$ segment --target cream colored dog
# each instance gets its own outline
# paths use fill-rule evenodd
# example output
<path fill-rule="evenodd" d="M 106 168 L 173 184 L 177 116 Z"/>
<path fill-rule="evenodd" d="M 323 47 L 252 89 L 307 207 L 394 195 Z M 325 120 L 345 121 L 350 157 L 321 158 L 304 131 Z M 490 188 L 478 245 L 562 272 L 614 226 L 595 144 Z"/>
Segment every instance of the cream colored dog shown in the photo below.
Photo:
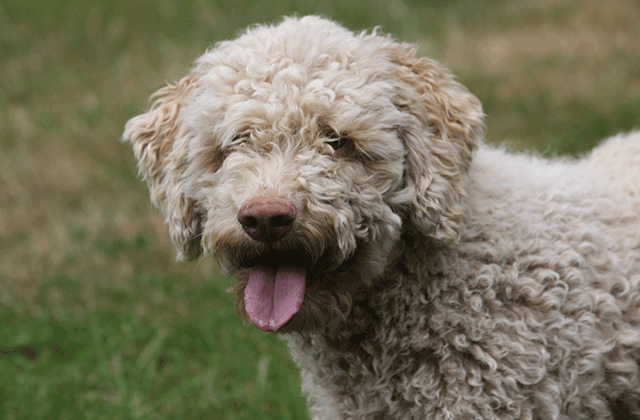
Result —
<path fill-rule="evenodd" d="M 200 57 L 187 77 L 158 91 L 151 110 L 128 121 L 123 139 L 132 144 L 153 202 L 163 211 L 180 261 L 211 253 L 226 272 L 237 275 L 238 309 L 262 330 L 287 333 L 294 358 L 300 365 L 313 419 L 583 419 L 640 418 L 640 134 L 612 138 L 583 161 L 553 160 L 511 154 L 481 144 L 483 112 L 479 101 L 438 63 L 415 56 L 415 48 L 374 32 L 354 34 L 331 21 L 316 17 L 288 18 L 276 26 L 254 26 L 237 39 L 220 43 Z"/>

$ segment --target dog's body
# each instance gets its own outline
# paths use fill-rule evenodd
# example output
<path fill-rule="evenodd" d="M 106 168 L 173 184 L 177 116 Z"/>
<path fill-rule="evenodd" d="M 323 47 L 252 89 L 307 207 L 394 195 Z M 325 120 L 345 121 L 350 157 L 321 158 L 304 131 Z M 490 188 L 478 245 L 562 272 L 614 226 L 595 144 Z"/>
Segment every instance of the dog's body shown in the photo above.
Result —
<path fill-rule="evenodd" d="M 234 41 L 221 43 L 200 58 L 191 73 L 176 85 L 162 89 L 152 110 L 128 122 L 123 139 L 132 143 L 153 200 L 165 214 L 180 260 L 213 253 L 225 270 L 238 275 L 238 307 L 259 329 L 289 333 L 290 348 L 301 369 L 313 419 L 583 419 L 640 418 L 640 133 L 610 139 L 581 161 L 555 160 L 512 154 L 482 145 L 482 112 L 480 102 L 435 62 L 416 58 L 412 48 L 376 34 L 355 35 L 325 19 L 287 19 L 276 27 L 255 27 Z"/>
<path fill-rule="evenodd" d="M 634 152 L 636 168 L 627 167 L 630 181 L 639 180 L 640 134 L 600 147 L 584 162 L 547 161 L 485 148 L 478 151 L 470 168 L 467 204 L 460 241 L 440 248 L 419 237 L 405 236 L 401 258 L 382 275 L 384 280 L 353 305 L 363 317 L 351 317 L 348 331 L 354 335 L 337 340 L 293 338 L 291 348 L 303 371 L 304 387 L 319 403 L 315 419 L 435 418 L 532 419 L 576 419 L 633 418 L 630 406 L 637 410 L 640 345 L 639 203 L 638 186 L 626 183 L 636 191 L 635 206 L 621 195 L 613 199 L 606 181 L 580 166 L 605 163 L 599 159 L 612 147 Z"/>

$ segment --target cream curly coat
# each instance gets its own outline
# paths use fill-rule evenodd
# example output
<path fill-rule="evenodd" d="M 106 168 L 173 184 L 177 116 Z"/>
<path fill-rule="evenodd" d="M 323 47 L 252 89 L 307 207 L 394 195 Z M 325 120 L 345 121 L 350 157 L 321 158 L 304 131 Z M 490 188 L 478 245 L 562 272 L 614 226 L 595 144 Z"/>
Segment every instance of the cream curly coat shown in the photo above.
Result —
<path fill-rule="evenodd" d="M 585 419 L 640 418 L 640 132 L 610 139 L 581 161 L 515 155 L 481 144 L 483 115 L 480 103 L 439 64 L 415 56 L 415 48 L 374 32 L 354 34 L 332 22 L 318 17 L 288 18 L 276 26 L 255 26 L 235 40 L 220 43 L 200 57 L 187 77 L 160 90 L 150 111 L 128 121 L 123 138 L 132 144 L 152 199 L 165 216 L 179 259 L 192 259 L 203 253 L 215 255 L 222 268 L 238 277 L 238 309 L 262 329 L 285 332 L 302 375 L 313 419 Z"/>

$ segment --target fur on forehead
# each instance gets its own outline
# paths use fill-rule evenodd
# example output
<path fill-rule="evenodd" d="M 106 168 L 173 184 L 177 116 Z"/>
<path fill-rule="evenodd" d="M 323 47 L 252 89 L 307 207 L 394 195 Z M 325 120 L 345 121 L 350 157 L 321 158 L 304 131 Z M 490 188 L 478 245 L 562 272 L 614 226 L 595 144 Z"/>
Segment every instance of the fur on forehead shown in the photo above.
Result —
<path fill-rule="evenodd" d="M 352 66 L 350 69 L 358 69 L 379 60 L 372 57 L 380 48 L 393 43 L 391 37 L 378 37 L 375 30 L 370 34 L 366 32 L 356 35 L 332 21 L 315 16 L 307 16 L 302 18 L 287 17 L 276 26 L 262 25 L 249 28 L 237 39 L 218 43 L 197 60 L 196 67 L 208 72 L 211 67 L 224 66 L 233 71 L 242 73 L 245 77 L 252 78 L 270 77 L 279 69 L 278 65 L 289 67 L 294 63 L 309 69 L 315 69 L 319 75 L 329 74 L 337 70 Z M 220 73 L 221 78 L 226 75 Z M 372 43 L 373 38 L 377 41 Z"/>
<path fill-rule="evenodd" d="M 198 59 L 193 72 L 199 76 L 200 91 L 184 107 L 184 122 L 196 132 L 205 133 L 224 147 L 235 137 L 253 131 L 260 131 L 260 141 L 269 142 L 269 128 L 279 133 L 295 130 L 319 131 L 327 124 L 337 131 L 385 130 L 396 129 L 404 119 L 394 102 L 397 66 L 391 58 L 381 60 L 386 48 L 396 49 L 402 45 L 389 38 L 366 33 L 356 35 L 328 20 L 313 16 L 298 19 L 286 18 L 279 26 L 260 26 L 251 28 L 236 40 L 221 42 Z"/>

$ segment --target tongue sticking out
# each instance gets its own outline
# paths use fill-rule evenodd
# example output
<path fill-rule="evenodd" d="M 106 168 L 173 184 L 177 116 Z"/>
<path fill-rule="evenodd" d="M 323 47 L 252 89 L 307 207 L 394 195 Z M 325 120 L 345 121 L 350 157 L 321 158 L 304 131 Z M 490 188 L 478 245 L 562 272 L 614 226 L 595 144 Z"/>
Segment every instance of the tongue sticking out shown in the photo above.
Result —
<path fill-rule="evenodd" d="M 256 266 L 251 273 L 244 294 L 245 309 L 251 321 L 260 329 L 266 331 L 276 331 L 290 320 L 299 310 L 304 298 L 306 269 L 304 267 L 282 266 L 275 269 L 270 267 L 262 266 Z"/>

